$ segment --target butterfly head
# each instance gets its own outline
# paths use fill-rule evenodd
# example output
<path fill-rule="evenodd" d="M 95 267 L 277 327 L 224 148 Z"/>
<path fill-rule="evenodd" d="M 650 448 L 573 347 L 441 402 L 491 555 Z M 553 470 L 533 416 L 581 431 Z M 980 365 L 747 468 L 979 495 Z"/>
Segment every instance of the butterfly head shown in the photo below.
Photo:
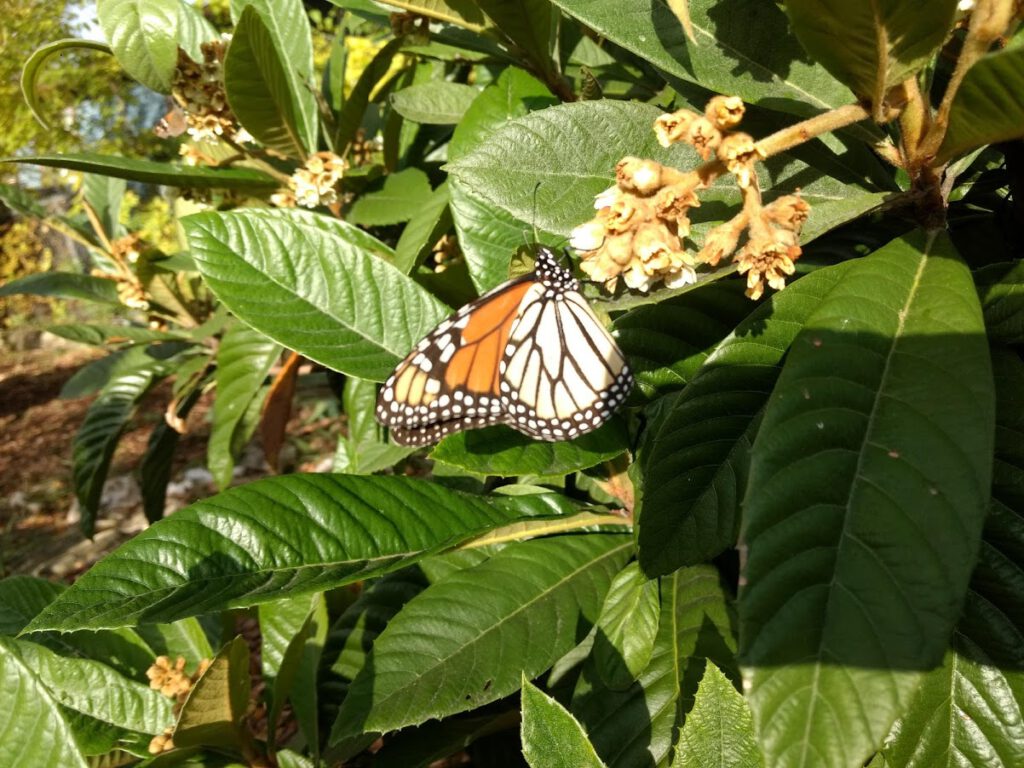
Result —
<path fill-rule="evenodd" d="M 579 282 L 570 271 L 560 265 L 557 257 L 554 251 L 546 246 L 538 245 L 536 251 L 535 270 L 538 280 L 559 291 L 578 291 L 580 287 Z M 565 255 L 568 259 L 568 251 Z"/>

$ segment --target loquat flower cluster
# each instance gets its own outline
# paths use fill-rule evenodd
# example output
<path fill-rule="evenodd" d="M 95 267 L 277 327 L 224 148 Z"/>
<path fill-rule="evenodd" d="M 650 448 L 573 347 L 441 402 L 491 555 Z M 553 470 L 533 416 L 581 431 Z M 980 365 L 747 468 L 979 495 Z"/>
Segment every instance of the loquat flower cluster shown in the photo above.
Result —
<path fill-rule="evenodd" d="M 146 673 L 152 689 L 158 690 L 165 696 L 175 699 L 175 715 L 179 713 L 194 685 L 210 666 L 211 661 L 205 659 L 200 662 L 196 671 L 191 676 L 185 673 L 185 658 L 179 656 L 173 664 L 169 657 L 161 655 L 156 658 Z M 167 727 L 162 734 L 155 735 L 149 744 L 148 751 L 152 754 L 158 754 L 174 749 L 173 737 L 174 725 Z"/>
<path fill-rule="evenodd" d="M 278 207 L 293 207 L 299 205 L 309 208 L 314 208 L 321 205 L 332 205 L 339 201 L 337 185 L 342 179 L 346 165 L 345 160 L 332 152 L 324 151 L 309 156 L 303 166 L 295 170 L 289 179 L 287 187 L 271 196 L 271 203 Z"/>
<path fill-rule="evenodd" d="M 763 205 L 755 165 L 766 157 L 751 135 L 733 130 L 742 120 L 745 106 L 739 97 L 713 96 L 702 115 L 685 109 L 657 117 L 653 129 L 662 147 L 681 142 L 692 145 L 707 163 L 696 169 L 684 172 L 647 159 L 624 157 L 616 166 L 616 184 L 595 198 L 596 217 L 574 229 L 569 242 L 581 255 L 580 269 L 594 280 L 614 291 L 620 277 L 628 288 L 645 292 L 660 281 L 669 289 L 697 282 L 697 269 L 703 266 L 714 267 L 730 255 L 739 272 L 747 275 L 747 296 L 756 300 L 762 296 L 766 285 L 781 291 L 800 254 L 799 234 L 810 208 L 796 193 Z M 708 231 L 701 248 L 687 252 L 686 240 L 691 234 L 690 210 L 700 206 L 698 192 L 726 173 L 733 175 L 744 199 L 742 210 L 728 221 Z"/>
<path fill-rule="evenodd" d="M 187 132 L 194 140 L 214 140 L 223 136 L 239 142 L 251 140 L 251 136 L 239 125 L 228 104 L 224 86 L 223 63 L 227 45 L 223 38 L 202 43 L 203 62 L 195 62 L 179 47 L 178 62 L 172 87 L 172 96 L 184 112 Z"/>

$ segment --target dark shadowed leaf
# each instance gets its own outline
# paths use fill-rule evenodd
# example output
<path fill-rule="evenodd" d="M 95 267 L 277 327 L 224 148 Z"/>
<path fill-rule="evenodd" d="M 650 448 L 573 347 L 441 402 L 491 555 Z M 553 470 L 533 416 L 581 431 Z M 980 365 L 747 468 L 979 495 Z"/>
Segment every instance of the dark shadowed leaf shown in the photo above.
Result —
<path fill-rule="evenodd" d="M 969 272 L 946 237 L 914 233 L 852 263 L 841 282 L 811 315 L 791 347 L 754 444 L 745 504 L 743 537 L 748 551 L 739 608 L 748 696 L 768 765 L 850 766 L 868 759 L 909 704 L 922 672 L 940 663 L 959 613 L 976 556 L 990 491 L 994 403 L 991 367 L 980 308 Z"/>

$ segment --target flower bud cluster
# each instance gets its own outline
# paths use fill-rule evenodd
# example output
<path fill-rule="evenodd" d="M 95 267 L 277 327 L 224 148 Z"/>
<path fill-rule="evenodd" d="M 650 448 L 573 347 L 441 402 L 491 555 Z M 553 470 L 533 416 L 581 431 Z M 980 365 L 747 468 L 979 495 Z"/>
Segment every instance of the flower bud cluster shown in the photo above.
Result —
<path fill-rule="evenodd" d="M 115 267 L 114 272 L 97 269 L 92 270 L 92 275 L 114 280 L 117 284 L 116 290 L 120 302 L 127 307 L 144 311 L 150 308 L 149 298 L 141 282 L 132 267 L 138 260 L 146 246 L 138 234 L 133 233 L 110 242 L 109 256 Z"/>
<path fill-rule="evenodd" d="M 295 170 L 289 179 L 287 188 L 271 195 L 271 203 L 278 207 L 293 207 L 299 205 L 309 208 L 315 208 L 322 205 L 332 205 L 340 201 L 337 186 L 342 179 L 346 165 L 345 160 L 332 152 L 324 151 L 309 156 L 303 166 Z"/>
<path fill-rule="evenodd" d="M 188 134 L 195 140 L 214 140 L 224 136 L 238 142 L 250 140 L 250 135 L 237 125 L 237 121 L 228 105 L 224 86 L 223 65 L 226 48 L 225 40 L 219 39 L 202 43 L 203 62 L 194 62 L 182 49 L 178 49 L 178 63 L 172 87 L 172 96 L 184 112 Z"/>
<path fill-rule="evenodd" d="M 205 659 L 200 662 L 195 673 L 190 676 L 185 673 L 185 658 L 179 656 L 173 664 L 167 656 L 158 656 L 146 672 L 151 688 L 159 691 L 165 696 L 175 699 L 175 715 L 179 713 L 194 685 L 210 666 L 211 661 Z M 147 750 L 152 754 L 158 754 L 174 749 L 173 736 L 174 726 L 169 726 L 163 733 L 153 737 Z"/>
<path fill-rule="evenodd" d="M 741 274 L 747 274 L 747 296 L 760 299 L 766 285 L 779 290 L 795 269 L 793 262 L 800 254 L 798 235 L 810 208 L 797 194 L 782 197 L 767 205 L 762 205 L 755 163 L 766 157 L 751 135 L 733 130 L 742 120 L 745 105 L 738 97 L 716 96 L 709 101 L 703 115 L 684 109 L 657 117 L 653 128 L 659 143 L 666 147 L 679 142 L 692 145 L 708 163 L 688 173 L 648 160 L 626 156 L 616 166 L 616 185 L 596 196 L 596 217 L 572 230 L 570 243 L 581 254 L 580 269 L 594 280 L 614 291 L 620 276 L 628 288 L 647 292 L 659 280 L 671 289 L 696 282 L 696 266 L 716 267 L 725 258 L 731 256 Z M 685 252 L 685 239 L 691 235 L 690 209 L 699 207 L 698 193 L 727 171 L 735 178 L 743 197 L 743 208 L 735 217 L 707 232 L 702 246 L 696 253 Z"/>

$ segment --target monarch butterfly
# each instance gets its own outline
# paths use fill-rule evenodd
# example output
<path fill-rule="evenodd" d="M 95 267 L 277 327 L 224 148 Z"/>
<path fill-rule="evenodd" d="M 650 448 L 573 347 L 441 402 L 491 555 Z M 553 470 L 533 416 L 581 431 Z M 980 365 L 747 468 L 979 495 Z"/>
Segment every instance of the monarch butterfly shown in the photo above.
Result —
<path fill-rule="evenodd" d="M 452 432 L 502 423 L 538 440 L 555 441 L 572 439 L 602 425 L 629 394 L 634 380 L 621 352 L 579 292 L 579 281 L 558 264 L 552 250 L 539 246 L 534 272 L 501 285 L 465 306 L 423 338 L 386 381 L 375 405 L 377 421 L 390 428 L 393 440 L 404 445 L 424 445 Z"/>

